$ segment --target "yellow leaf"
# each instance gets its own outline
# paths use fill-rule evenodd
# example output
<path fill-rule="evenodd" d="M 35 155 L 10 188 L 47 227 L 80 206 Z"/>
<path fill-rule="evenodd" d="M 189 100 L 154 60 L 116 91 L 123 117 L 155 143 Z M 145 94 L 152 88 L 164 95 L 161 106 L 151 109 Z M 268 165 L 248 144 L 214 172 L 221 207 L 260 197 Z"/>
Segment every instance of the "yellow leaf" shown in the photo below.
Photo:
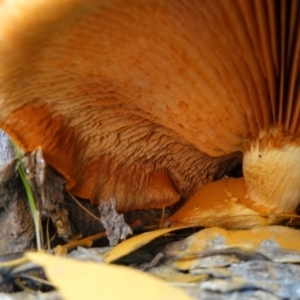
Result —
<path fill-rule="evenodd" d="M 174 264 L 175 267 L 181 270 L 189 270 L 195 267 L 199 258 L 206 251 L 213 251 L 214 240 L 219 242 L 215 249 L 221 250 L 233 248 L 241 250 L 248 253 L 261 252 L 263 245 L 266 249 L 269 242 L 271 243 L 269 247 L 278 247 L 278 249 L 299 253 L 300 249 L 300 231 L 290 228 L 282 226 L 268 226 L 266 227 L 257 227 L 250 230 L 228 230 L 216 227 L 205 229 L 196 233 L 188 238 L 189 241 L 182 240 L 181 243 L 185 243 L 186 247 L 182 247 L 177 250 L 169 250 L 168 255 L 180 257 Z M 268 256 L 268 252 L 264 255 Z"/>
<path fill-rule="evenodd" d="M 110 263 L 138 249 L 147 244 L 153 240 L 168 233 L 178 230 L 188 228 L 194 226 L 190 226 L 188 227 L 184 227 L 170 228 L 157 230 L 140 234 L 125 241 L 121 243 L 116 246 L 111 250 L 105 254 L 104 259 L 106 263 Z"/>
<path fill-rule="evenodd" d="M 60 291 L 64 300 L 79 300 L 86 299 L 93 300 L 100 299 L 145 300 L 157 300 L 161 299 L 184 300 L 189 300 L 193 299 L 186 294 L 182 290 L 172 287 L 165 282 L 148 274 L 123 266 L 100 264 L 94 262 L 78 261 L 69 258 L 57 257 L 43 253 L 27 253 L 26 256 L 32 261 L 43 267 L 49 279 Z"/>

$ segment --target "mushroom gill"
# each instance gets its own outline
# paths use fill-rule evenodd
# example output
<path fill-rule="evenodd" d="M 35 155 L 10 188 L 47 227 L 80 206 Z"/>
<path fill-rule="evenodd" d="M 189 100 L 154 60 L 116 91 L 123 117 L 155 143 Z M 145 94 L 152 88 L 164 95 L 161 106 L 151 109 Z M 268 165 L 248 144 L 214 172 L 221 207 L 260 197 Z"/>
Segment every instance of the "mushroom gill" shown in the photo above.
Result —
<path fill-rule="evenodd" d="M 69 0 L 51 1 L 3 0 L 0 5 L 0 127 L 10 135 L 23 150 L 32 151 L 41 145 L 47 163 L 68 179 L 67 187 L 73 194 L 97 204 L 99 200 L 115 196 L 118 201 L 118 209 L 125 211 L 152 207 L 159 208 L 173 204 L 181 198 L 187 199 L 208 182 L 222 177 L 243 158 L 244 180 L 247 206 L 258 213 L 280 214 L 294 212 L 300 201 L 300 189 L 298 184 L 300 177 L 300 89 L 299 85 L 300 51 L 300 3 L 296 1 L 254 0 L 200 0 Z"/>

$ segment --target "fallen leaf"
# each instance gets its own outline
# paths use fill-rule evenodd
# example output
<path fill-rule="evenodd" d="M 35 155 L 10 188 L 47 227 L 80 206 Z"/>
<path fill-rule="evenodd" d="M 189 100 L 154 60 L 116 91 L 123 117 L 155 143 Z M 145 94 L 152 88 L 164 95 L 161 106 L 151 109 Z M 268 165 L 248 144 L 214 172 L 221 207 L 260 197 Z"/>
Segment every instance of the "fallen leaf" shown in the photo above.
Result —
<path fill-rule="evenodd" d="M 22 258 L 19 258 L 12 260 L 0 262 L 0 274 L 4 274 L 8 273 L 14 268 L 24 264 L 28 262 L 28 259 L 24 257 L 20 257 Z"/>
<path fill-rule="evenodd" d="M 266 227 L 257 227 L 250 230 L 227 230 L 215 227 L 202 230 L 179 242 L 175 242 L 167 247 L 166 255 L 172 257 L 178 257 L 174 264 L 175 267 L 181 270 L 189 270 L 201 267 L 208 263 L 208 257 L 214 258 L 214 264 L 209 267 L 217 267 L 222 265 L 216 259 L 223 261 L 223 265 L 229 265 L 232 263 L 228 258 L 231 252 L 239 252 L 250 258 L 258 255 L 274 262 L 300 262 L 300 231 L 298 230 L 282 226 L 268 226 Z M 227 256 L 227 263 L 224 261 Z"/>
<path fill-rule="evenodd" d="M 106 263 L 110 263 L 136 250 L 149 243 L 155 239 L 168 233 L 183 229 L 194 227 L 192 226 L 189 227 L 184 227 L 170 228 L 157 230 L 140 234 L 125 241 L 119 244 L 113 248 L 113 249 L 106 253 L 104 257 Z"/>
<path fill-rule="evenodd" d="M 57 257 L 43 253 L 31 253 L 25 254 L 29 259 L 43 267 L 49 280 L 60 290 L 64 300 L 78 300 L 87 299 L 91 300 L 106 299 L 139 300 L 157 300 L 161 299 L 184 300 L 188 300 L 195 299 L 190 297 L 182 290 L 172 287 L 165 282 L 148 274 L 123 266 L 109 265 L 90 262 L 84 262 L 62 257 Z"/>

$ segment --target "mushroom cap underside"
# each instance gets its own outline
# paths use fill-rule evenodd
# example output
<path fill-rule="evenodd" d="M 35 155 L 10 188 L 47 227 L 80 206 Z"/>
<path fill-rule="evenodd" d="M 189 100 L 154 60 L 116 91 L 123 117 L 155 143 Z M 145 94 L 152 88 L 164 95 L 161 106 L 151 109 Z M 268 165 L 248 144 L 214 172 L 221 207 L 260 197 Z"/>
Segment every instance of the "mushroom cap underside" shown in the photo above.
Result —
<path fill-rule="evenodd" d="M 68 188 L 76 195 L 97 202 L 100 198 L 107 199 L 112 196 L 120 199 L 119 208 L 124 210 L 148 207 L 162 207 L 178 201 L 181 196 L 187 198 L 205 183 L 223 175 L 241 160 L 239 152 L 247 151 L 253 141 L 274 133 L 284 136 L 283 140 L 298 142 L 300 105 L 299 80 L 299 36 L 297 26 L 300 18 L 279 18 L 281 11 L 289 6 L 283 1 L 199 1 L 143 0 L 86 1 L 80 0 L 42 1 L 3 1 L 0 6 L 0 126 L 26 151 L 32 151 L 41 145 L 47 162 L 68 179 Z M 288 51 L 281 51 L 281 39 L 285 39 Z M 294 35 L 290 35 L 281 28 L 294 28 Z M 296 2 L 290 10 L 299 12 L 299 6 Z M 282 62 L 284 58 L 290 71 Z"/>

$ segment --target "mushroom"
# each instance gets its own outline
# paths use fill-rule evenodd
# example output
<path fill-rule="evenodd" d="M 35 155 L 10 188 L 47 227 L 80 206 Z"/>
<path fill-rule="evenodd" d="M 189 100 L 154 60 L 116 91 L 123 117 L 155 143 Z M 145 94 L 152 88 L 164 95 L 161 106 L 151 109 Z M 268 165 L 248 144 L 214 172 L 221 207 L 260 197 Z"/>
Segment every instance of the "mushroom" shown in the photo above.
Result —
<path fill-rule="evenodd" d="M 118 209 L 123 211 L 170 206 L 181 199 L 188 199 L 201 187 L 213 180 L 220 179 L 243 159 L 244 179 L 239 180 L 245 187 L 244 205 L 259 214 L 284 214 L 294 212 L 300 202 L 300 131 L 300 89 L 299 85 L 300 49 L 300 3 L 295 1 L 255 0 L 248 1 L 238 0 L 181 0 L 61 0 L 57 1 L 33 0 L 3 0 L 0 5 L 0 125 L 24 151 L 32 151 L 41 146 L 47 163 L 68 180 L 66 187 L 75 195 L 90 200 L 92 204 L 98 204 L 99 200 L 116 196 Z"/>

